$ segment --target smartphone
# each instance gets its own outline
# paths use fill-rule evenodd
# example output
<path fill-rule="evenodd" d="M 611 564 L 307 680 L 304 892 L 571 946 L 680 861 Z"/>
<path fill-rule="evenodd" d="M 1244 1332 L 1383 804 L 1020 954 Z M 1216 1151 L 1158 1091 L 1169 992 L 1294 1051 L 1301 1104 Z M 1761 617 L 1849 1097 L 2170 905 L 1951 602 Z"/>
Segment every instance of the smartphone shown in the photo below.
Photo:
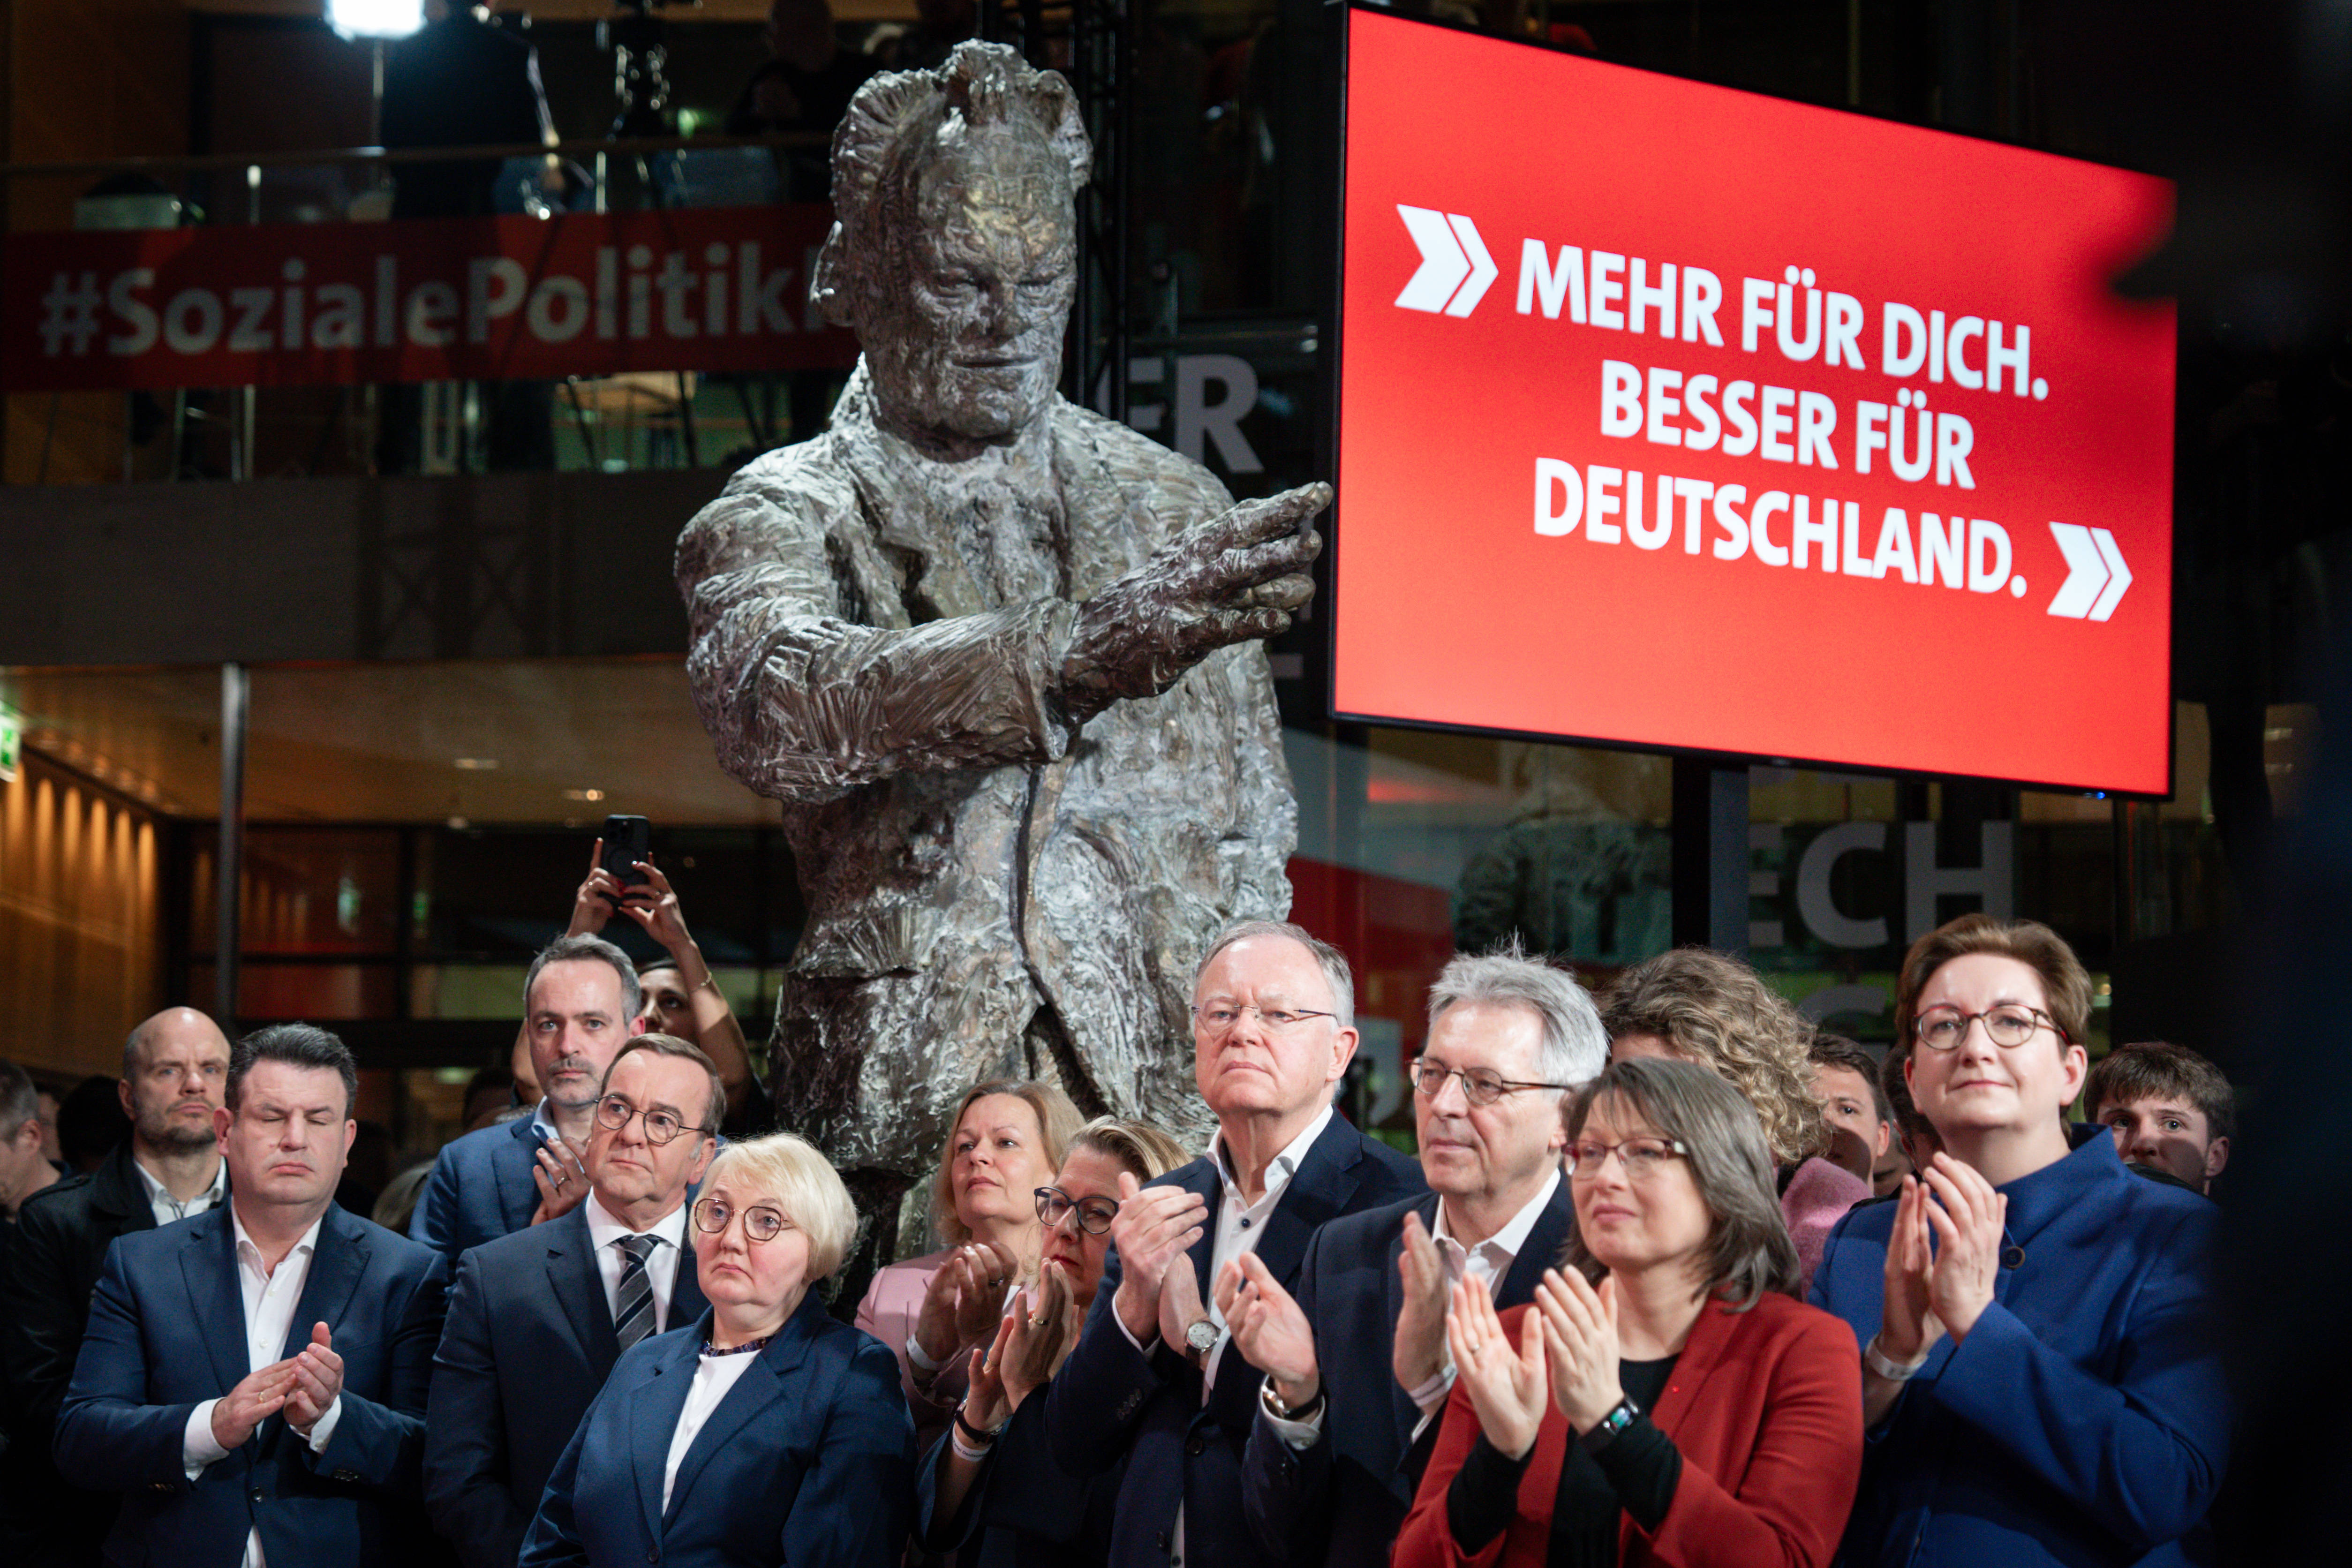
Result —
<path fill-rule="evenodd" d="M 635 868 L 637 862 L 646 859 L 649 852 L 649 820 L 642 816 L 613 815 L 606 817 L 602 833 L 602 868 L 625 886 L 646 886 L 646 878 Z"/>

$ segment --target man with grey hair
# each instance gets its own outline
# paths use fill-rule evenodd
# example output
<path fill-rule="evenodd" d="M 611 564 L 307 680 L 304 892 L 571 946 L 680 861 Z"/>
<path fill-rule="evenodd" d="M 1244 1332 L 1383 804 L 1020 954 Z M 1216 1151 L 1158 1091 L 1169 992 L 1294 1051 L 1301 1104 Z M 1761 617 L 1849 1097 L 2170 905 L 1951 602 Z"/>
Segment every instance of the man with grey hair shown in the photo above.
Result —
<path fill-rule="evenodd" d="M 13 1223 L 25 1199 L 56 1183 L 60 1172 L 45 1155 L 38 1091 L 29 1075 L 13 1062 L 0 1058 L 0 1221 Z M 5 1237 L 0 1237 L 0 1259 L 5 1259 Z"/>
<path fill-rule="evenodd" d="M 1568 972 L 1522 956 L 1515 943 L 1488 955 L 1454 957 L 1431 989 L 1427 1043 L 1412 1066 L 1419 1151 L 1429 1194 L 1331 1223 L 1309 1245 L 1295 1294 L 1267 1280 L 1244 1297 L 1221 1281 L 1220 1293 L 1237 1343 L 1267 1373 L 1245 1457 L 1244 1482 L 1250 1517 L 1265 1552 L 1287 1563 L 1359 1563 L 1382 1560 L 1413 1498 L 1454 1375 L 1444 1333 L 1450 1286 L 1468 1274 L 1481 1279 L 1501 1308 L 1529 1300 L 1572 1226 L 1571 1197 L 1559 1172 L 1567 1097 L 1606 1067 L 1609 1042 L 1591 998 Z"/>
<path fill-rule="evenodd" d="M 0 1561 L 32 1568 L 94 1563 L 119 1503 L 114 1496 L 69 1486 L 58 1478 L 51 1459 L 54 1429 L 86 1329 L 91 1301 L 108 1251 L 118 1238 L 204 1214 L 226 1201 L 227 1182 L 214 1116 L 224 1106 L 231 1045 L 214 1019 L 192 1008 L 175 1005 L 142 1021 L 124 1040 L 119 1097 L 131 1131 L 94 1170 L 47 1187 L 22 1206 L 8 1268 L 0 1274 L 0 1364 L 16 1395 L 13 1441 L 0 1468 Z"/>
<path fill-rule="evenodd" d="M 1337 1117 L 1331 1100 L 1356 1047 L 1350 969 L 1340 952 L 1293 924 L 1253 921 L 1230 928 L 1208 947 L 1192 988 L 1196 1083 L 1219 1128 L 1204 1156 L 1141 1187 L 1126 1174 L 1101 1282 L 1078 1344 L 1047 1387 L 1046 1432 L 1057 1464 L 1076 1477 L 1101 1473 L 1123 1462 L 1109 1560 L 1135 1568 L 1270 1563 L 1245 1516 L 1242 1465 L 1266 1371 L 1234 1323 L 1259 1300 L 1297 1287 L 1318 1227 L 1406 1199 L 1422 1186 L 1413 1163 Z"/>
<path fill-rule="evenodd" d="M 467 1132 L 442 1149 L 419 1196 L 408 1234 L 455 1261 L 467 1248 L 568 1214 L 589 1190 L 583 1161 L 605 1072 L 625 1042 L 646 1027 L 639 1014 L 640 990 L 635 966 L 619 947 L 593 935 L 564 935 L 539 952 L 525 975 L 525 1031 L 542 1097 L 533 1115 Z"/>
<path fill-rule="evenodd" d="M 1075 195 L 1087 177 L 1091 151 L 1069 86 L 1003 46 L 965 43 L 939 69 L 881 75 L 860 89 L 834 142 L 835 226 L 815 266 L 811 298 L 831 321 L 856 330 L 864 354 L 824 434 L 747 465 L 683 532 L 675 564 L 690 622 L 689 678 L 723 768 L 782 805 L 808 913 L 779 989 L 771 1068 L 782 1121 L 819 1146 L 875 1216 L 935 1161 L 948 1110 L 973 1081 L 997 1077 L 1056 1079 L 1080 1107 L 1205 1132 L 1207 1121 L 1170 1068 L 1185 1033 L 1185 963 L 1229 920 L 1282 914 L 1297 817 L 1263 649 L 1309 596 L 1323 485 L 1239 506 L 1204 468 L 1055 394 L 1077 266 Z"/>

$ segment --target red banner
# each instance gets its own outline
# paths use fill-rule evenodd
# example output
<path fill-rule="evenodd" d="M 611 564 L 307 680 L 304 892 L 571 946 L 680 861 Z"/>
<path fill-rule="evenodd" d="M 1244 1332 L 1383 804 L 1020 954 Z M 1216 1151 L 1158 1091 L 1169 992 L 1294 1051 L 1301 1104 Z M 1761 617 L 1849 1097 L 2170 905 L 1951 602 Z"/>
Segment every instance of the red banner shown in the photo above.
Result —
<path fill-rule="evenodd" d="M 806 300 L 809 269 L 830 223 L 829 207 L 813 205 L 530 217 L 10 235 L 0 251 L 0 390 L 28 391 L 558 378 L 645 371 L 757 372 L 854 363 L 854 335 L 825 324 Z"/>
<path fill-rule="evenodd" d="M 1753 95 L 1357 10 L 1350 14 L 1335 622 L 1335 705 L 1344 715 L 2095 790 L 2165 794 L 2171 777 L 2169 640 L 2174 320 L 2170 302 L 2121 300 L 2107 281 L 2162 240 L 2173 199 L 2166 181 L 1991 142 Z"/>

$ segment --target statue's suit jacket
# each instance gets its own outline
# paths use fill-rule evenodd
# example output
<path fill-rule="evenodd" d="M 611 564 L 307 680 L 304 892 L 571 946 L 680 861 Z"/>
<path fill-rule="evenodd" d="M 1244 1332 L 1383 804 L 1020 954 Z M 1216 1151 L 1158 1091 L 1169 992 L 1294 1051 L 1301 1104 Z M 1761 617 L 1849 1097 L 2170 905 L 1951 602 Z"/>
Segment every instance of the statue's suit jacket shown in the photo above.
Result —
<path fill-rule="evenodd" d="M 1283 915 L 1297 818 L 1263 647 L 1251 642 L 1213 655 L 1157 699 L 1118 701 L 1078 728 L 1056 710 L 1055 682 L 1087 599 L 1233 502 L 1205 468 L 1058 397 L 1027 447 L 1047 486 L 1008 480 L 1002 462 L 936 465 L 876 426 L 872 390 L 861 366 L 823 436 L 754 460 L 685 530 L 676 563 L 690 621 L 689 679 L 723 767 L 750 787 L 782 802 L 808 915 L 778 1000 L 776 1051 L 788 1124 L 810 1133 L 837 1166 L 918 1173 L 934 1162 L 947 1111 L 975 1079 L 1055 1067 L 1078 1100 L 1205 1136 L 1189 1068 L 1190 968 L 1229 920 Z"/>
<path fill-rule="evenodd" d="M 327 1321 L 345 1370 L 341 1411 L 330 1442 L 318 1454 L 278 1415 L 265 1420 L 248 1441 L 189 1480 L 183 1463 L 184 1430 L 195 1405 L 225 1395 L 250 1372 L 230 1212 L 226 1204 L 184 1222 L 121 1237 L 110 1250 L 92 1302 L 89 1328 L 57 1426 L 58 1468 L 74 1484 L 126 1494 L 104 1552 L 110 1563 L 236 1568 L 256 1529 L 270 1568 L 395 1564 L 405 1519 L 417 1503 L 425 1402 L 433 1348 L 441 1328 L 447 1268 L 432 1250 L 333 1206 L 328 1207 L 282 1353 L 289 1357 L 310 1342 L 315 1322 Z"/>
<path fill-rule="evenodd" d="M 431 1382 L 424 1465 L 424 1497 L 435 1525 L 468 1568 L 511 1568 L 557 1459 L 620 1356 L 607 1294 L 593 1250 L 584 1203 L 556 1220 L 481 1245 L 460 1258 Z M 673 1329 L 695 1322 L 706 1307 L 691 1250 L 680 1258 L 665 1322 Z"/>

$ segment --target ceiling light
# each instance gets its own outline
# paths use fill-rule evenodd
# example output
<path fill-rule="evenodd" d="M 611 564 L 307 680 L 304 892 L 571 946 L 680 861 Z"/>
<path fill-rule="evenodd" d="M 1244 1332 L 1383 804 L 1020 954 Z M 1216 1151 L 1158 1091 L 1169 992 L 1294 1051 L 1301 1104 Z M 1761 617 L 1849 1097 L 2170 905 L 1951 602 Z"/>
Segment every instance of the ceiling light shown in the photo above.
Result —
<path fill-rule="evenodd" d="M 564 799 L 585 802 L 598 802 L 605 799 L 605 791 L 594 788 L 575 788 L 563 790 Z"/>
<path fill-rule="evenodd" d="M 499 768 L 499 764 L 497 759 L 475 757 L 458 757 L 454 760 L 454 766 L 460 771 L 493 771 Z"/>
<path fill-rule="evenodd" d="M 326 0 L 325 14 L 329 26 L 340 36 L 347 39 L 398 39 L 415 34 L 424 25 L 423 0 Z"/>

